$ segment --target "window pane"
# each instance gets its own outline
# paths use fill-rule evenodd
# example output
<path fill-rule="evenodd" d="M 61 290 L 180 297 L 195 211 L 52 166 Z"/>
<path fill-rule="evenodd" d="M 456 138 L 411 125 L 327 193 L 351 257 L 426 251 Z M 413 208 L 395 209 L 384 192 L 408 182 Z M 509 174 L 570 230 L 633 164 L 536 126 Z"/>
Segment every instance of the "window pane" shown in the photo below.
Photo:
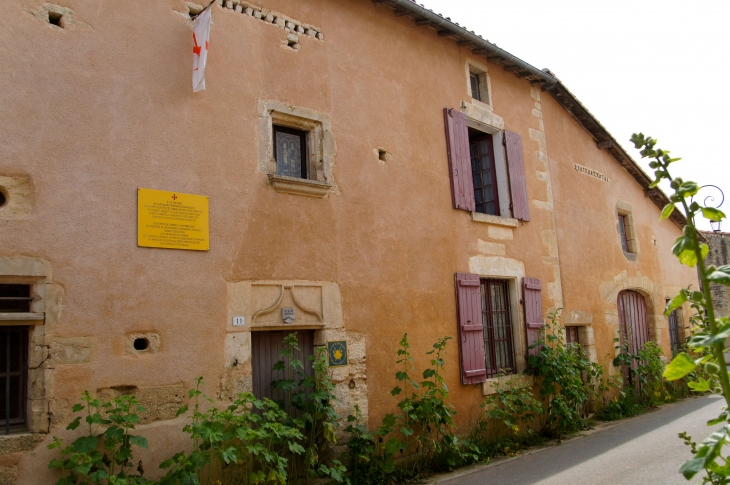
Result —
<path fill-rule="evenodd" d="M 5 312 L 30 312 L 30 285 L 6 284 L 0 284 L 0 313 Z"/>
<path fill-rule="evenodd" d="M 277 173 L 281 175 L 300 178 L 302 177 L 302 157 L 301 136 L 278 131 L 276 134 L 276 151 Z"/>
<path fill-rule="evenodd" d="M 472 137 L 470 145 L 472 169 L 475 200 L 477 204 L 476 211 L 493 215 L 497 215 L 499 211 L 496 192 L 496 184 L 492 151 L 492 139 L 490 135 L 482 134 Z"/>
<path fill-rule="evenodd" d="M 472 94 L 472 98 L 481 101 L 481 94 L 479 88 L 479 79 L 477 75 L 471 74 L 470 77 L 471 86 Z"/>

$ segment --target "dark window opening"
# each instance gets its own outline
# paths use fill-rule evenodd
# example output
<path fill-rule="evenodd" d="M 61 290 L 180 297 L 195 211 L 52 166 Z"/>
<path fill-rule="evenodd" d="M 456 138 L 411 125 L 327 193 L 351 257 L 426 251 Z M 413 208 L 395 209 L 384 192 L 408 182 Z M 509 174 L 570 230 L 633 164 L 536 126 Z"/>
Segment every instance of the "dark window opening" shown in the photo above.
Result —
<path fill-rule="evenodd" d="M 386 150 L 380 149 L 378 149 L 378 157 L 380 161 L 387 161 L 387 154 Z"/>
<path fill-rule="evenodd" d="M 281 351 L 283 347 L 284 338 L 291 333 L 296 333 L 297 337 L 299 350 L 294 351 L 293 358 L 302 362 L 304 366 L 303 373 L 311 378 L 314 374 L 312 365 L 313 361 L 309 358 L 314 355 L 314 331 L 308 330 L 300 331 L 251 331 L 253 387 L 253 393 L 259 399 L 269 398 L 283 405 L 290 410 L 286 397 L 286 393 L 280 388 L 272 386 L 272 382 L 286 378 L 287 373 L 283 370 L 273 370 L 274 365 L 282 360 Z M 288 362 L 285 362 L 290 374 L 293 374 Z M 294 409 L 294 414 L 299 416 L 299 410 Z M 291 376 L 299 382 L 302 378 Z"/>
<path fill-rule="evenodd" d="M 579 339 L 578 331 L 578 327 L 565 327 L 565 333 L 566 343 L 569 344 L 575 343 L 576 344 L 580 344 Z"/>
<path fill-rule="evenodd" d="M 26 416 L 27 386 L 27 359 L 28 335 L 26 327 L 6 327 L 0 329 L 0 418 L 4 423 L 4 433 L 8 434 L 12 432 L 25 430 Z"/>
<path fill-rule="evenodd" d="M 619 231 L 621 239 L 622 248 L 624 252 L 629 253 L 631 252 L 630 249 L 628 237 L 627 233 L 628 223 L 628 218 L 626 215 L 618 214 L 619 222 Z"/>
<path fill-rule="evenodd" d="M 33 298 L 30 294 L 30 285 L 8 284 L 0 284 L 0 313 L 17 313 L 30 312 L 30 308 Z"/>
<path fill-rule="evenodd" d="M 62 21 L 63 15 L 59 13 L 50 11 L 48 13 L 48 19 L 49 23 L 60 27 L 63 28 Z"/>
<path fill-rule="evenodd" d="M 507 280 L 481 279 L 482 321 L 484 328 L 484 332 L 486 363 L 487 377 L 491 377 L 501 372 L 516 373 L 515 364 L 512 321 L 510 317 L 509 284 Z"/>
<path fill-rule="evenodd" d="M 7 198 L 1 187 L 0 188 L 0 207 L 4 206 L 7 201 Z"/>
<path fill-rule="evenodd" d="M 680 338 L 679 325 L 679 321 L 678 310 L 674 309 L 670 314 L 668 318 L 670 340 L 672 355 L 676 355 L 677 353 L 681 352 L 682 343 Z M 667 299 L 667 304 L 669 301 Z"/>
<path fill-rule="evenodd" d="M 480 88 L 480 82 L 479 75 L 471 73 L 470 76 L 470 82 L 471 86 L 472 98 L 479 101 L 482 101 L 482 98 Z"/>
<path fill-rule="evenodd" d="M 499 206 L 494 155 L 493 142 L 493 136 L 469 128 L 469 136 L 472 174 L 475 198 L 475 211 L 482 213 L 494 215 L 499 215 Z"/>
<path fill-rule="evenodd" d="M 308 179 L 308 164 L 306 136 L 306 132 L 299 130 L 277 126 L 274 126 L 274 148 L 277 174 L 291 177 Z"/>

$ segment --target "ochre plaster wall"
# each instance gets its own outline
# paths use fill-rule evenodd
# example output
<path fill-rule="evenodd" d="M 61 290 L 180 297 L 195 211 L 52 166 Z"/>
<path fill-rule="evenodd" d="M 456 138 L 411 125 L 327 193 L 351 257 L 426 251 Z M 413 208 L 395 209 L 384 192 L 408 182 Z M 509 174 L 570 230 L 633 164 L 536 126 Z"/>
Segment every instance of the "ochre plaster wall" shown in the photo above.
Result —
<path fill-rule="evenodd" d="M 225 347 L 229 324 L 229 289 L 239 282 L 303 280 L 338 284 L 344 331 L 364 336 L 369 416 L 372 427 L 397 404 L 391 394 L 398 341 L 407 331 L 421 370 L 433 342 L 442 335 L 457 336 L 453 273 L 472 271 L 471 258 L 499 256 L 494 272 L 509 259 L 521 263 L 525 275 L 543 281 L 543 309 L 562 307 L 576 315 L 591 315 L 599 361 L 612 352 L 616 309 L 607 296 L 620 285 L 644 285 L 656 303 L 664 298 L 665 288 L 697 284 L 693 271 L 674 262 L 669 248 L 681 231 L 668 220 L 658 224 L 659 210 L 643 195 L 642 188 L 546 94 L 489 63 L 494 113 L 522 137 L 531 220 L 514 228 L 475 222 L 466 211 L 452 210 L 442 111 L 469 102 L 463 67 L 471 52 L 367 0 L 260 0 L 260 5 L 322 28 L 324 41 L 303 37 L 298 52 L 285 47 L 285 30 L 214 5 L 206 92 L 191 91 L 191 29 L 182 0 L 159 0 L 138 8 L 114 1 L 68 0 L 63 3 L 84 26 L 54 27 L 23 11 L 39 9 L 40 2 L 25 0 L 6 9 L 0 40 L 14 48 L 0 59 L 0 176 L 27 179 L 29 209 L 21 214 L 0 213 L 0 256 L 28 255 L 50 261 L 56 282 L 64 291 L 62 317 L 46 336 L 46 345 L 82 337 L 94 347 L 87 361 L 48 363 L 53 374 L 54 434 L 64 435 L 65 412 L 82 391 L 122 387 L 192 386 L 195 376 L 205 376 L 204 392 L 216 396 L 227 365 Z M 258 168 L 258 101 L 274 100 L 329 114 L 336 143 L 334 175 L 338 191 L 322 199 L 277 193 Z M 210 203 L 210 251 L 202 252 L 140 248 L 136 247 L 136 189 L 140 187 L 207 195 Z M 456 339 L 448 347 L 446 373 L 459 424 L 465 426 L 480 410 L 482 386 L 461 386 Z M 143 460 L 152 463 L 185 446 L 180 419 L 154 422 L 141 427 L 151 445 Z M 3 466 L 15 467 L 19 484 L 52 483 L 52 473 L 45 471 L 48 437 L 32 455 L 16 455 Z M 616 230 L 616 205 L 618 198 L 632 205 L 641 250 L 635 263 L 623 256 Z M 142 355 L 125 352 L 126 337 L 140 332 L 159 335 L 159 351 Z M 610 184 L 575 172 L 573 162 L 608 174 Z M 374 148 L 385 148 L 389 160 L 380 163 Z M 660 341 L 667 352 L 667 334 Z"/>

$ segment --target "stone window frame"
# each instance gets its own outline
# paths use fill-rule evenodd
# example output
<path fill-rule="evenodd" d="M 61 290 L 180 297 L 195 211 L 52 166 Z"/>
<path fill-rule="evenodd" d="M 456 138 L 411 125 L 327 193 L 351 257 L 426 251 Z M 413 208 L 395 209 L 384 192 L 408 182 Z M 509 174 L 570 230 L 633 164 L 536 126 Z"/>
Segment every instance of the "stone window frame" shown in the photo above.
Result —
<path fill-rule="evenodd" d="M 467 88 L 467 92 L 471 100 L 471 102 L 491 111 L 493 110 L 492 86 L 488 73 L 488 67 L 484 64 L 472 59 L 467 59 L 465 63 L 465 69 Z M 477 75 L 479 81 L 480 99 L 474 98 L 471 87 L 471 74 Z"/>
<path fill-rule="evenodd" d="M 636 231 L 635 221 L 631 204 L 622 200 L 618 200 L 616 204 L 616 232 L 619 246 L 627 260 L 634 262 L 638 261 L 639 247 L 639 243 Z M 622 215 L 624 218 L 624 226 L 628 251 L 623 250 L 623 242 L 621 238 L 620 222 L 619 219 Z"/>
<path fill-rule="evenodd" d="M 329 114 L 307 108 L 298 107 L 275 100 L 260 100 L 258 108 L 259 124 L 258 171 L 267 175 L 269 183 L 276 192 L 280 192 L 317 197 L 324 197 L 331 192 L 338 193 L 337 186 L 334 179 L 334 171 L 336 152 L 336 146 Z M 308 179 L 283 176 L 277 174 L 274 141 L 274 125 L 300 130 L 306 132 L 306 138 L 308 165 Z"/>
<path fill-rule="evenodd" d="M 2 257 L 0 261 L 0 283 L 30 285 L 30 295 L 34 298 L 31 303 L 30 312 L 20 313 L 0 313 L 0 326 L 26 327 L 28 331 L 28 340 L 27 359 L 28 373 L 26 383 L 27 387 L 25 431 L 5 436 L 0 436 L 1 440 L 12 440 L 35 447 L 36 439 L 27 440 L 28 434 L 47 433 L 49 429 L 49 408 L 50 394 L 46 388 L 49 375 L 43 364 L 48 358 L 48 349 L 46 345 L 46 291 L 52 277 L 49 263 L 38 258 L 20 257 Z"/>

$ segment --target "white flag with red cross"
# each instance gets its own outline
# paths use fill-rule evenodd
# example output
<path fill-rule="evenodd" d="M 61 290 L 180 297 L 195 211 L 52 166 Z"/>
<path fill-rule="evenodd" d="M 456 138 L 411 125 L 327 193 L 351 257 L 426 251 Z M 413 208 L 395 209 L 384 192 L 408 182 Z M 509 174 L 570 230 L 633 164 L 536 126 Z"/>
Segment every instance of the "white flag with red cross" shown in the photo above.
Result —
<path fill-rule="evenodd" d="M 209 36 L 210 32 L 212 3 L 197 16 L 194 21 L 193 41 L 194 39 L 193 56 L 193 91 L 197 92 L 205 89 L 205 76 L 204 74 L 209 46 Z"/>

